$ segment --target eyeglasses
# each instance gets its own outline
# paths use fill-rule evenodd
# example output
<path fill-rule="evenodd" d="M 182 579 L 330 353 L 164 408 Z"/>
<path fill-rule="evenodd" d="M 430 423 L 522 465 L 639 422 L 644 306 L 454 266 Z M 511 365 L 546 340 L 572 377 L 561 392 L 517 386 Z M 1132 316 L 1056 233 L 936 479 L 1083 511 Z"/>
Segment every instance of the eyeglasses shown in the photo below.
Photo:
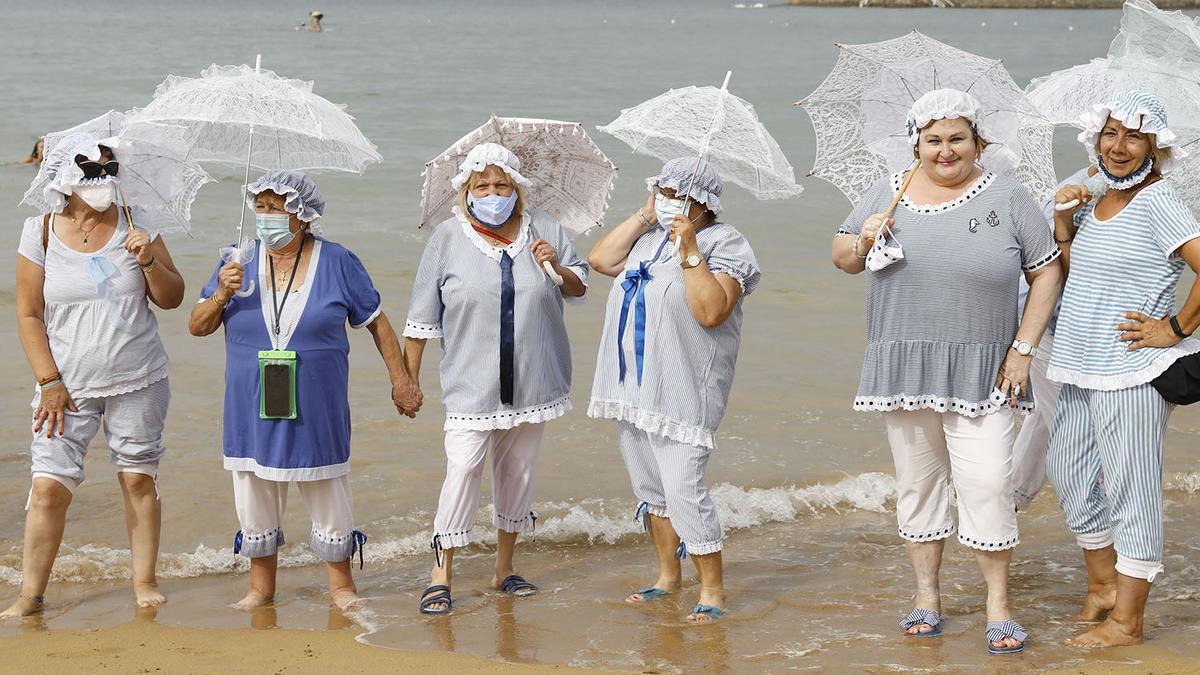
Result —
<path fill-rule="evenodd" d="M 105 163 L 92 160 L 77 162 L 77 164 L 83 172 L 86 178 L 98 178 L 102 173 L 109 176 L 117 176 L 119 169 L 119 162 L 112 160 Z"/>

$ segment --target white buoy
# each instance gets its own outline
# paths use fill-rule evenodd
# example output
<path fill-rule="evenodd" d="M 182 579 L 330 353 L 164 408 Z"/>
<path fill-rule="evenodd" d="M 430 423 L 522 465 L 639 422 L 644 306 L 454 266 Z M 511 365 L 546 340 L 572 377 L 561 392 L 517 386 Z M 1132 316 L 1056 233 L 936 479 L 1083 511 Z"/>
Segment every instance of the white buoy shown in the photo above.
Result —
<path fill-rule="evenodd" d="M 1074 27 L 1072 26 L 1068 26 L 1068 31 L 1074 31 Z"/>
<path fill-rule="evenodd" d="M 676 23 L 676 21 L 673 17 L 670 21 L 670 22 L 672 25 Z"/>
<path fill-rule="evenodd" d="M 987 24 L 985 20 L 984 22 L 981 22 L 980 25 L 982 27 L 986 27 Z"/>

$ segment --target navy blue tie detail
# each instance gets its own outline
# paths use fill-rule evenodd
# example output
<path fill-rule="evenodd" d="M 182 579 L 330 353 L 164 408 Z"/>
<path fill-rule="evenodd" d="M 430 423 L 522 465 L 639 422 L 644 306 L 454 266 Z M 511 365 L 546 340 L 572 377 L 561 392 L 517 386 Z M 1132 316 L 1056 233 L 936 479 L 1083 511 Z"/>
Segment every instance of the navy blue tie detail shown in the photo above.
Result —
<path fill-rule="evenodd" d="M 364 566 L 364 556 L 363 551 L 368 538 L 364 533 L 358 530 L 354 530 L 351 535 L 352 541 L 352 548 L 350 554 L 351 562 L 357 551 L 360 561 L 360 571 Z"/>
<path fill-rule="evenodd" d="M 240 553 L 243 543 L 243 531 L 239 530 L 235 535 L 234 544 L 234 549 L 233 551 L 235 555 Z"/>
<path fill-rule="evenodd" d="M 635 512 L 634 520 L 641 523 L 643 531 L 649 531 L 649 514 L 648 510 L 649 504 L 645 501 L 639 502 L 639 504 Z"/>
<path fill-rule="evenodd" d="M 501 275 L 500 330 L 500 357 L 499 361 L 500 379 L 500 399 L 503 404 L 512 405 L 514 397 L 514 373 L 515 327 L 514 323 L 515 287 L 512 269 L 513 259 L 503 250 L 500 262 Z"/>
<path fill-rule="evenodd" d="M 687 548 L 685 542 L 681 542 L 677 548 L 675 554 L 675 558 L 679 560 L 685 560 L 688 556 Z"/>

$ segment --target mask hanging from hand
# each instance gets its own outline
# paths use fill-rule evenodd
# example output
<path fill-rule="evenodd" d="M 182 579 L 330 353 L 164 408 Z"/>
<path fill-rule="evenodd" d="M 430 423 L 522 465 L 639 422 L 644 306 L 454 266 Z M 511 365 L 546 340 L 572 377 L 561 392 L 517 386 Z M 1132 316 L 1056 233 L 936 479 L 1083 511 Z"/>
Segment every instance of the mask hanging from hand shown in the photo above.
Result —
<path fill-rule="evenodd" d="M 869 251 L 865 263 L 866 268 L 873 272 L 877 272 L 904 258 L 904 253 L 901 245 L 893 234 L 890 238 L 881 235 L 877 237 L 875 242 Z"/>

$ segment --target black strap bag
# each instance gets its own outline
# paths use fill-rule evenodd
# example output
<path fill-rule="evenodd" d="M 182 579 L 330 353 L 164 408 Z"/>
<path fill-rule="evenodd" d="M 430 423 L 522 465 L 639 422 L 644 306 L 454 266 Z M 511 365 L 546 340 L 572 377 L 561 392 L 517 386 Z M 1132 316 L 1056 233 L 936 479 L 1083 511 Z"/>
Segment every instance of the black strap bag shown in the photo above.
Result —
<path fill-rule="evenodd" d="M 1151 382 L 1166 401 L 1179 405 L 1188 405 L 1200 402 L 1200 352 L 1179 358 L 1165 371 Z"/>

